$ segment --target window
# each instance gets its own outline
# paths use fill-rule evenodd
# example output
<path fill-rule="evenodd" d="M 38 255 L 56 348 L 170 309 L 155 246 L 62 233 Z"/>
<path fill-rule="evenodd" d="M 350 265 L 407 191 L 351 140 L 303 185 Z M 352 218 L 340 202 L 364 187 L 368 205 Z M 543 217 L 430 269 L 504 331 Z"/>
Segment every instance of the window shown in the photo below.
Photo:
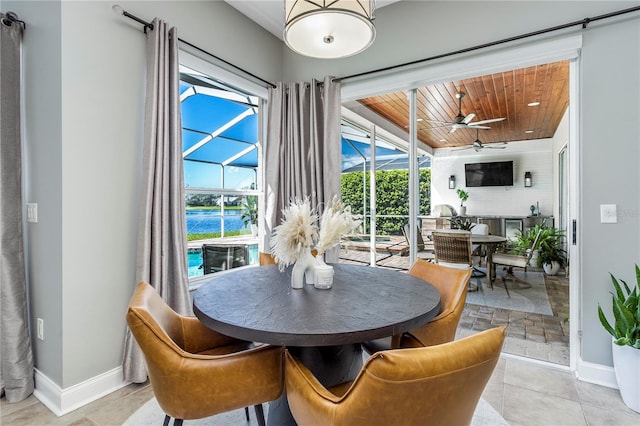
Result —
<path fill-rule="evenodd" d="M 259 162 L 260 156 L 261 98 L 224 83 L 212 76 L 181 65 L 180 70 L 180 85 L 185 193 L 185 205 L 190 278 L 257 262 L 258 256 L 257 222 L 258 208 L 258 198 L 262 196 Z"/>

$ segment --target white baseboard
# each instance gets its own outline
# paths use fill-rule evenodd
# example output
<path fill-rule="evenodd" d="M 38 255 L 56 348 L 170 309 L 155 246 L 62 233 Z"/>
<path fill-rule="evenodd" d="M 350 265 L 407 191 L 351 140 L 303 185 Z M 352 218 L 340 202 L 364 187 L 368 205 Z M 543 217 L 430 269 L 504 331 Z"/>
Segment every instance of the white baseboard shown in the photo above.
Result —
<path fill-rule="evenodd" d="M 61 416 L 79 408 L 117 390 L 129 384 L 123 380 L 123 375 L 122 366 L 65 389 L 61 388 L 54 382 L 37 369 L 35 369 L 35 383 L 34 396 L 56 415 Z"/>
<path fill-rule="evenodd" d="M 618 389 L 617 381 L 613 367 L 605 366 L 584 361 L 580 358 L 578 358 L 576 373 L 576 376 L 578 380 L 611 388 Z"/>

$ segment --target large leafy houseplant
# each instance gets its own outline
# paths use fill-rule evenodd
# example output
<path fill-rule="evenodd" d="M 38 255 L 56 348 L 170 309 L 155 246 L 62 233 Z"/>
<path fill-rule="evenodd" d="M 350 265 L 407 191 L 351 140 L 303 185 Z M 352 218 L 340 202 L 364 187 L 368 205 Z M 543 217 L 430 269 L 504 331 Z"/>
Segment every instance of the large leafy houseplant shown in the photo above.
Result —
<path fill-rule="evenodd" d="M 563 266 L 566 261 L 566 250 L 563 249 L 563 243 L 564 233 L 553 226 L 548 228 L 542 228 L 542 233 L 538 245 L 539 254 L 537 258 L 538 266 L 542 266 L 546 264 L 551 264 L 552 262 L 556 262 Z"/>
<path fill-rule="evenodd" d="M 640 268 L 636 263 L 635 267 L 636 279 L 636 284 L 632 290 L 625 281 L 616 279 L 611 273 L 610 275 L 615 290 L 612 294 L 612 311 L 614 319 L 613 325 L 609 323 L 600 305 L 598 305 L 598 313 L 601 324 L 609 334 L 613 335 L 614 343 L 620 346 L 630 346 L 640 350 L 640 306 L 639 302 L 640 288 Z"/>

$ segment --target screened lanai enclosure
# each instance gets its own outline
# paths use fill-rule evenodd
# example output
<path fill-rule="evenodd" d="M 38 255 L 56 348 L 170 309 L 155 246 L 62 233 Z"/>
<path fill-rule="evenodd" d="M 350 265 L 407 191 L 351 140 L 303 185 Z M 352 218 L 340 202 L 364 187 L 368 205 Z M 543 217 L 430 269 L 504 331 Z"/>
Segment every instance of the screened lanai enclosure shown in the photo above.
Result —
<path fill-rule="evenodd" d="M 259 202 L 263 194 L 261 154 L 261 136 L 264 122 L 265 100 L 225 84 L 203 73 L 181 66 L 180 79 L 186 222 L 190 261 L 190 277 L 257 262 Z M 370 200 L 370 167 L 375 164 L 377 186 L 376 197 L 377 212 L 376 233 L 400 235 L 402 225 L 408 221 L 408 156 L 401 146 L 379 136 L 372 145 L 371 130 L 343 119 L 341 127 L 342 171 L 342 197 L 344 202 L 365 218 L 360 234 L 369 234 Z M 430 156 L 422 155 L 418 159 L 421 176 L 421 199 L 426 199 L 426 210 L 421 208 L 420 214 L 428 214 Z"/>

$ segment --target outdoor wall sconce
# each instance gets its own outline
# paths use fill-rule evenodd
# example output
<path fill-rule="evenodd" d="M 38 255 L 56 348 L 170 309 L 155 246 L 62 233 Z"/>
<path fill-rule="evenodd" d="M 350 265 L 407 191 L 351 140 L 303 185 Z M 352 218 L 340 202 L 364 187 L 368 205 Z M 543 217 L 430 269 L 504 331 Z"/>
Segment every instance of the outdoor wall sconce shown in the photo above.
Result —
<path fill-rule="evenodd" d="M 448 185 L 449 189 L 455 189 L 455 177 L 454 175 L 450 175 L 448 182 Z"/>
<path fill-rule="evenodd" d="M 525 172 L 524 177 L 524 187 L 531 187 L 532 185 L 532 176 L 531 172 Z"/>

